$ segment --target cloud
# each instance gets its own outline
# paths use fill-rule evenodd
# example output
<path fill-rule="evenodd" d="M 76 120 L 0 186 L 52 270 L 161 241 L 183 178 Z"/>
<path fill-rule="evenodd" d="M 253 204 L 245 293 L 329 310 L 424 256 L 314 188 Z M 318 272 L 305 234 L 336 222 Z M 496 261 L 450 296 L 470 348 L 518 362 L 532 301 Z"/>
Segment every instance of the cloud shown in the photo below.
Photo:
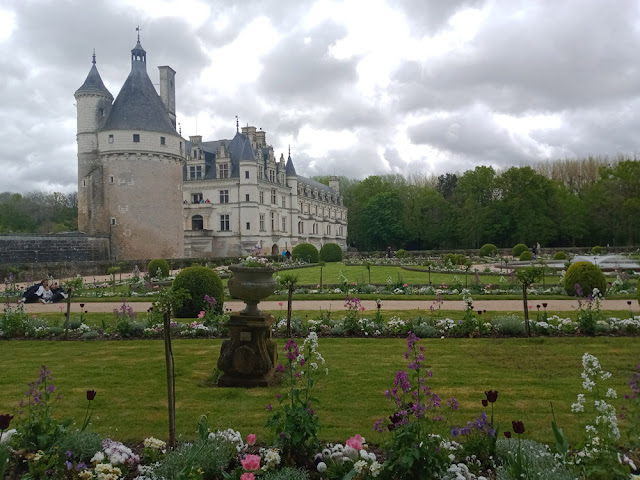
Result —
<path fill-rule="evenodd" d="M 614 8 L 600 0 L 428 0 L 316 0 L 178 1 L 168 0 L 102 0 L 94 1 L 6 0 L 0 9 L 0 70 L 0 141 L 4 145 L 0 156 L 5 174 L 0 179 L 0 190 L 27 192 L 39 188 L 69 190 L 76 189 L 75 113 L 73 93 L 83 82 L 91 65 L 91 55 L 95 47 L 98 68 L 105 84 L 116 97 L 130 70 L 130 51 L 136 40 L 135 28 L 139 23 L 151 81 L 158 83 L 157 65 L 171 65 L 176 71 L 176 108 L 183 136 L 200 133 L 208 141 L 235 135 L 235 117 L 265 130 L 278 155 L 291 145 L 297 170 L 303 175 L 336 174 L 362 178 L 374 174 L 397 173 L 411 174 L 462 171 L 483 163 L 499 168 L 569 156 L 633 154 L 640 143 L 639 92 L 640 74 L 634 46 L 640 43 L 640 6 L 634 0 L 618 0 Z"/>

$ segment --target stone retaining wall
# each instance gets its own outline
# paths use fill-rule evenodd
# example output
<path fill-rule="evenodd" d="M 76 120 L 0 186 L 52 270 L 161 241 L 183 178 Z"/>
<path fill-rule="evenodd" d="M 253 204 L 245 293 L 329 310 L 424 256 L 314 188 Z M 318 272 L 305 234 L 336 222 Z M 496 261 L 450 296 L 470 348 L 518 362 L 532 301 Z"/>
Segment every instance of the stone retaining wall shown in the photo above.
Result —
<path fill-rule="evenodd" d="M 0 265 L 37 264 L 49 263 L 70 262 L 104 261 L 110 258 L 109 238 L 105 236 L 89 236 L 82 234 L 63 234 L 37 235 L 24 234 L 20 235 L 0 235 Z"/>

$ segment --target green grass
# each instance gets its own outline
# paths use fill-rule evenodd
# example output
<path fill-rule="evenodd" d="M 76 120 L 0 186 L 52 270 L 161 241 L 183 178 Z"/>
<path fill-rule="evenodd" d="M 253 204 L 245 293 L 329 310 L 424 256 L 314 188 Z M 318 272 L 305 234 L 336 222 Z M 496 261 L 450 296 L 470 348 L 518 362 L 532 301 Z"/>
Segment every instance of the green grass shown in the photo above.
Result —
<path fill-rule="evenodd" d="M 622 399 L 629 374 L 639 362 L 640 338 L 586 337 L 562 338 L 453 340 L 425 340 L 427 361 L 434 373 L 429 383 L 444 399 L 454 395 L 460 402 L 461 409 L 452 419 L 455 424 L 464 424 L 479 414 L 484 390 L 495 389 L 500 392 L 496 408 L 496 421 L 506 429 L 513 419 L 525 421 L 526 437 L 551 443 L 549 400 L 553 402 L 559 424 L 573 441 L 582 430 L 582 420 L 570 413 L 570 405 L 581 391 L 581 356 L 585 352 L 597 355 L 604 368 L 614 373 L 611 383 Z M 28 382 L 35 380 L 41 362 L 52 369 L 57 390 L 63 397 L 54 407 L 54 415 L 59 418 L 71 416 L 81 423 L 86 406 L 85 390 L 97 390 L 92 428 L 99 433 L 124 441 L 139 441 L 148 435 L 167 438 L 166 399 L 163 341 L 155 340 L 134 341 L 62 342 L 4 341 L 0 343 L 0 413 L 14 412 Z M 372 431 L 373 421 L 391 414 L 392 404 L 382 393 L 393 385 L 395 370 L 406 368 L 404 339 L 320 339 L 319 350 L 326 359 L 330 374 L 321 378 L 317 391 L 319 402 L 315 406 L 323 425 L 320 436 L 325 440 L 342 441 L 357 432 L 376 444 L 383 439 Z M 208 381 L 219 355 L 221 340 L 176 340 L 174 344 L 177 381 L 177 431 L 185 438 L 192 438 L 199 414 L 208 414 L 212 428 L 235 428 L 244 435 L 254 432 L 265 440 L 266 403 L 276 404 L 275 395 L 283 392 L 283 388 L 235 389 L 211 387 Z"/>

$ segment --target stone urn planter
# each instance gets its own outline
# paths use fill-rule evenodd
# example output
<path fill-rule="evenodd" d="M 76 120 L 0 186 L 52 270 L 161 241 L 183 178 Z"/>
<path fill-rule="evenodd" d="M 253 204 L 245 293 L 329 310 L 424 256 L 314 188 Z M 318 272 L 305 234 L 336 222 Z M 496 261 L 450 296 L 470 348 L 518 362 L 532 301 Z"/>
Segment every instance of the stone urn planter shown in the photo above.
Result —
<path fill-rule="evenodd" d="M 259 302 L 274 292 L 277 284 L 272 274 L 276 271 L 274 267 L 250 267 L 239 265 L 230 265 L 229 270 L 233 273 L 227 284 L 231 295 L 244 301 L 247 307 L 237 314 L 232 315 L 228 323 L 230 339 L 223 341 L 217 365 L 223 374 L 218 381 L 218 386 L 229 387 L 250 387 L 267 386 L 272 383 L 275 371 L 275 365 L 277 358 L 276 345 L 271 338 L 271 328 L 275 318 L 260 311 L 257 306 Z"/>
<path fill-rule="evenodd" d="M 239 314 L 255 316 L 263 314 L 256 306 L 259 302 L 273 293 L 277 287 L 277 283 L 273 277 L 276 269 L 272 267 L 248 267 L 240 265 L 232 265 L 228 267 L 232 274 L 231 278 L 228 281 L 228 287 L 231 295 L 244 301 L 246 308 Z"/>

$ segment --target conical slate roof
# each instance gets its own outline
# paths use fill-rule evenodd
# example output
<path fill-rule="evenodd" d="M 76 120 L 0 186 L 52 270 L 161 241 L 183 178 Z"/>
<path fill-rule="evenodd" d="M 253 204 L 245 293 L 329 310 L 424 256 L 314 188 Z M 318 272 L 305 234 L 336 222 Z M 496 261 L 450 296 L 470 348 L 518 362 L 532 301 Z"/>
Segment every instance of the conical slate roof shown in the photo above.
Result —
<path fill-rule="evenodd" d="M 162 102 L 146 72 L 146 62 L 142 60 L 134 60 L 132 64 L 131 71 L 114 103 L 110 114 L 102 130 L 137 130 L 150 131 L 175 135 L 177 133 L 171 122 Z M 138 42 L 132 53 L 145 53 Z"/>
<path fill-rule="evenodd" d="M 289 155 L 286 163 L 285 174 L 288 176 L 296 176 L 297 174 L 290 155 Z"/>
<path fill-rule="evenodd" d="M 103 95 L 112 100 L 114 99 L 112 95 L 105 86 L 94 62 L 85 81 L 81 87 L 75 92 L 75 96 L 82 94 L 86 94 Z"/>
<path fill-rule="evenodd" d="M 244 134 L 237 132 L 233 139 L 229 145 L 229 149 L 232 163 L 236 163 L 242 161 L 255 161 L 255 154 L 251 145 L 249 138 Z"/>

